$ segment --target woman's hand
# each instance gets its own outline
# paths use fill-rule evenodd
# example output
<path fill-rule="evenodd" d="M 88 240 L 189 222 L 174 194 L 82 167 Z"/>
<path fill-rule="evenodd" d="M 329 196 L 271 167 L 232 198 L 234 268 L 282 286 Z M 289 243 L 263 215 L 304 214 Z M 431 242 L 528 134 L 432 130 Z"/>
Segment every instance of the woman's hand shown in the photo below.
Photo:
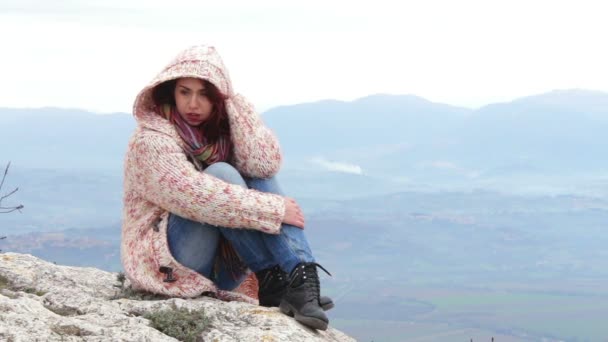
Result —
<path fill-rule="evenodd" d="M 285 204 L 285 214 L 283 219 L 283 223 L 289 224 L 295 226 L 299 228 L 304 229 L 304 217 L 301 209 L 294 199 L 286 197 L 284 198 Z"/>

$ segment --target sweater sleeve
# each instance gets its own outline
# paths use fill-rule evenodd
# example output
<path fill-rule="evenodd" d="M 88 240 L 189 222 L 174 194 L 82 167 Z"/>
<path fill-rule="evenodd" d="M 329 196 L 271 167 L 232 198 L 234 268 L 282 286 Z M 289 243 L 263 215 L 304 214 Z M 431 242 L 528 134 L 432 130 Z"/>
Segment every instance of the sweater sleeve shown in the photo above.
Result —
<path fill-rule="evenodd" d="M 255 229 L 268 233 L 279 234 L 285 209 L 284 200 L 278 195 L 260 192 L 225 182 L 195 169 L 181 149 L 171 138 L 159 134 L 145 133 L 131 141 L 127 155 L 125 182 L 129 182 L 134 190 L 147 200 L 170 212 L 189 219 L 222 227 Z"/>
<path fill-rule="evenodd" d="M 234 150 L 233 157 L 233 162 L 237 169 L 247 176 L 255 178 L 268 178 L 277 174 L 281 165 L 282 157 L 278 140 L 271 130 L 265 126 L 261 118 L 255 111 L 253 106 L 242 96 L 238 93 L 228 104 L 229 119 L 232 141 Z"/>

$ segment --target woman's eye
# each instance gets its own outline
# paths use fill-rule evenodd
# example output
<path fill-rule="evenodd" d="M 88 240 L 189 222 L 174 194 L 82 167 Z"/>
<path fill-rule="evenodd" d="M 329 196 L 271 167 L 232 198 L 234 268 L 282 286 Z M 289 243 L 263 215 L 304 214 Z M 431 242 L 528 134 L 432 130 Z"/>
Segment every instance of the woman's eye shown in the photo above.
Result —
<path fill-rule="evenodd" d="M 189 94 L 188 93 L 188 91 L 182 90 L 181 89 L 180 94 L 185 95 Z"/>

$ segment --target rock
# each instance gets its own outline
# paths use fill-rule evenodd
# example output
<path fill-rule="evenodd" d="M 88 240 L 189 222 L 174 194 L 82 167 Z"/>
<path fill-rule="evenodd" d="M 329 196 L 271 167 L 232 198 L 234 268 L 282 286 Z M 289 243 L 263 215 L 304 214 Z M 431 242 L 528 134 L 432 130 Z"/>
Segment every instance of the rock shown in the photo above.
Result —
<path fill-rule="evenodd" d="M 118 274 L 91 268 L 60 266 L 26 254 L 2 253 L 0 257 L 0 340 L 7 341 L 178 341 L 152 327 L 151 322 L 144 315 L 170 309 L 202 310 L 209 321 L 206 327 L 198 336 L 197 341 L 355 341 L 346 335 L 330 327 L 327 331 L 312 330 L 298 323 L 275 308 L 267 308 L 239 302 L 225 302 L 209 297 L 202 297 L 194 299 L 182 299 L 178 298 L 146 300 L 120 297 L 125 295 L 125 285 L 118 281 Z"/>

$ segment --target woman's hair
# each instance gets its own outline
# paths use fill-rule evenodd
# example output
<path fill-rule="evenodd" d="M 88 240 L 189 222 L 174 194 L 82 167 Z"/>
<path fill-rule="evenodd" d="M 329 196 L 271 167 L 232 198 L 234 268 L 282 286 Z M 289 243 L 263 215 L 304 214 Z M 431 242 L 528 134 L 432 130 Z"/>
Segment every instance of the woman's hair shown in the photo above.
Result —
<path fill-rule="evenodd" d="M 206 95 L 212 104 L 212 111 L 210 117 L 201 126 L 205 135 L 209 142 L 213 142 L 217 141 L 220 135 L 225 135 L 229 133 L 229 124 L 225 104 L 226 96 L 220 92 L 218 88 L 212 83 L 206 80 L 203 80 Z M 156 86 L 152 92 L 152 97 L 155 105 L 158 108 L 165 104 L 169 104 L 175 107 L 176 105 L 174 94 L 175 88 L 177 83 L 177 79 L 173 79 L 162 83 Z"/>

